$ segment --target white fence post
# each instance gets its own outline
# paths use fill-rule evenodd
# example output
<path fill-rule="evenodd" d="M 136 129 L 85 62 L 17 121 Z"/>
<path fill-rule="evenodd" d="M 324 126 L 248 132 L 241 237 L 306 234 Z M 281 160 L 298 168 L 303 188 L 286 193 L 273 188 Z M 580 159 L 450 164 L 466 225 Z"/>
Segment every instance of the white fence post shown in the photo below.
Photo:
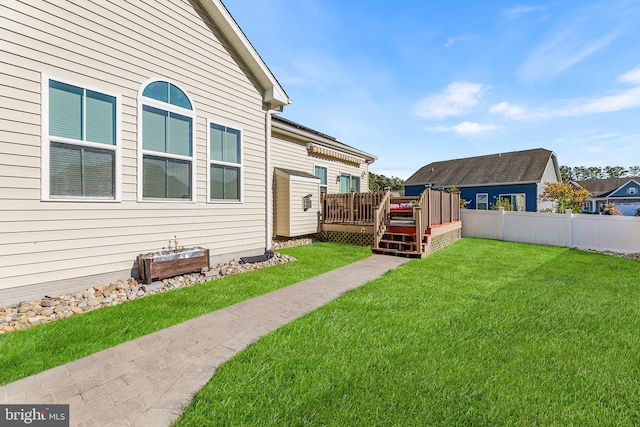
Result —
<path fill-rule="evenodd" d="M 572 210 L 567 208 L 565 212 L 566 216 L 566 247 L 570 248 L 574 248 L 573 241 L 573 217 Z"/>
<path fill-rule="evenodd" d="M 632 253 L 640 253 L 640 217 L 574 214 L 570 210 L 560 213 L 507 212 L 502 209 L 495 211 L 461 210 L 462 232 L 463 237 L 476 237 L 556 246 L 574 248 L 600 250 L 608 250 L 613 252 Z"/>

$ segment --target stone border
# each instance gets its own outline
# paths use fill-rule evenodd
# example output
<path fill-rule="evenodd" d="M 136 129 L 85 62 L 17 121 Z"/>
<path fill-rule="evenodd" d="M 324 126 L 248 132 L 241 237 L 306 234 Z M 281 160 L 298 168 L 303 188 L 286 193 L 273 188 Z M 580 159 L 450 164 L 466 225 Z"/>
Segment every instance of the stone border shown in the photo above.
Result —
<path fill-rule="evenodd" d="M 215 280 L 223 277 L 260 269 L 297 260 L 296 258 L 275 252 L 272 258 L 263 262 L 246 264 L 234 259 L 224 263 L 220 263 L 209 270 L 204 269 L 199 273 L 186 274 L 154 282 L 150 284 L 143 284 L 132 278 L 118 280 L 108 285 L 98 285 L 73 293 L 69 293 L 53 296 L 45 296 L 38 300 L 20 302 L 0 309 L 0 334 L 16 331 L 106 307 L 116 305 L 145 296 Z M 296 239 L 288 242 L 286 246 L 279 246 L 279 248 L 297 246 L 312 243 L 312 239 Z"/>

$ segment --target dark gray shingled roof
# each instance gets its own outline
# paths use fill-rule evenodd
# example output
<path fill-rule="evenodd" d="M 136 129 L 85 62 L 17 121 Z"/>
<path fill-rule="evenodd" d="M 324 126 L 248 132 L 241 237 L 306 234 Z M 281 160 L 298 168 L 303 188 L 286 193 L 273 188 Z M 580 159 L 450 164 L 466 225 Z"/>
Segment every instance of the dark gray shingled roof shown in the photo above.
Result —
<path fill-rule="evenodd" d="M 434 162 L 422 167 L 403 183 L 406 185 L 422 185 L 431 184 L 435 186 L 467 186 L 487 184 L 524 183 L 538 182 L 542 180 L 549 159 L 554 155 L 552 151 L 540 148 L 534 149 L 444 161 Z"/>
<path fill-rule="evenodd" d="M 585 189 L 595 197 L 607 197 L 611 193 L 624 185 L 631 180 L 634 180 L 640 183 L 640 177 L 628 177 L 624 178 L 600 179 L 593 180 L 572 181 Z"/>
<path fill-rule="evenodd" d="M 337 141 L 336 138 L 322 133 L 293 121 L 278 115 L 274 115 L 272 118 L 273 120 L 282 122 L 287 124 L 298 129 L 306 131 L 328 139 L 335 141 Z"/>

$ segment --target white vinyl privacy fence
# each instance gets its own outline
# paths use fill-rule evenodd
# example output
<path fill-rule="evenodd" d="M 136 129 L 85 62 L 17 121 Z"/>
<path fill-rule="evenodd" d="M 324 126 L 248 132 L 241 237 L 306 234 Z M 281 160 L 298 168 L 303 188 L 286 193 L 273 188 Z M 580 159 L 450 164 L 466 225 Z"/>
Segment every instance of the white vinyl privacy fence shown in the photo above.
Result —
<path fill-rule="evenodd" d="M 546 213 L 505 211 L 501 209 L 496 211 L 470 210 L 461 210 L 462 230 L 462 237 L 475 237 L 500 240 L 584 249 L 603 250 L 626 253 L 640 252 L 640 217 L 591 215 L 583 214 L 554 214 Z"/>

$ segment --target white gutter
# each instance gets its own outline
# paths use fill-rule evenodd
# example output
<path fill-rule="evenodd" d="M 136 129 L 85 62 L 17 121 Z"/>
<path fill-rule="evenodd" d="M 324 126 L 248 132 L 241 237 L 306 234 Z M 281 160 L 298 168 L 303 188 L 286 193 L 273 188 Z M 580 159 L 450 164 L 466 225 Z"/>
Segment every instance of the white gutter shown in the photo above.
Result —
<path fill-rule="evenodd" d="M 268 109 L 265 113 L 265 167 L 266 189 L 266 221 L 265 250 L 268 251 L 272 249 L 273 212 L 272 205 L 273 201 L 272 186 L 271 161 L 271 129 L 272 115 L 282 113 L 283 109 L 281 106 L 279 109 Z"/>

